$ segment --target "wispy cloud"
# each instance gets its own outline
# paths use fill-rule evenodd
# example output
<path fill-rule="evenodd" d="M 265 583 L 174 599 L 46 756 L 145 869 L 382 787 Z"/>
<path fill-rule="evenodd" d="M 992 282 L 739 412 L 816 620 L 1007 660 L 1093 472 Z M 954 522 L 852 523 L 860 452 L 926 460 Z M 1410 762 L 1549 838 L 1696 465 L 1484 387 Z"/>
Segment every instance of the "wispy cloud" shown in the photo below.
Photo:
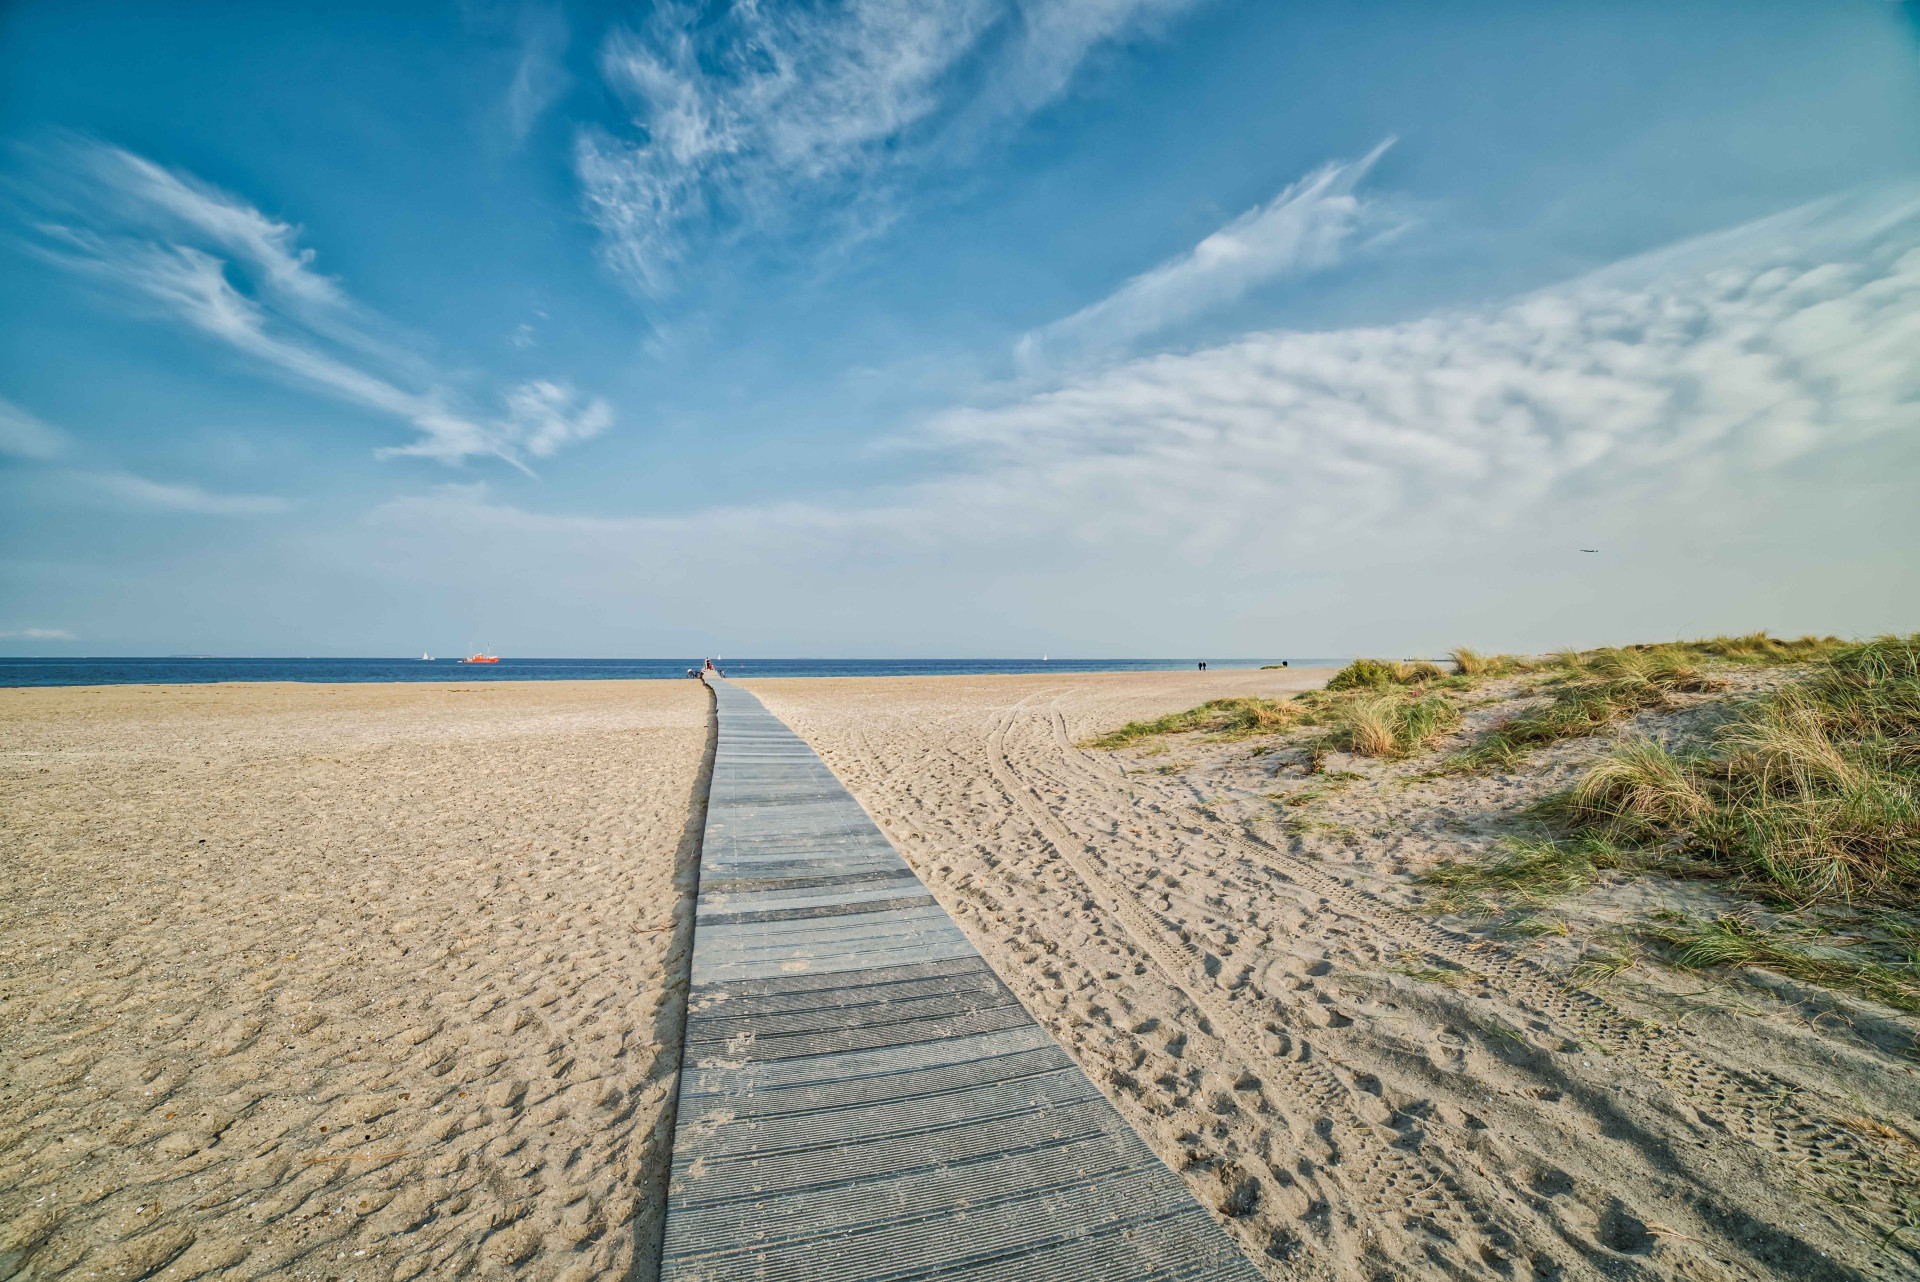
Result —
<path fill-rule="evenodd" d="M 27 410 L 0 397 L 0 454 L 36 460 L 54 459 L 66 451 L 69 443 L 65 433 L 45 422 Z"/>
<path fill-rule="evenodd" d="M 59 493 L 82 496 L 87 503 L 109 498 L 116 507 L 154 511 L 226 516 L 270 515 L 292 510 L 290 501 L 276 496 L 217 493 L 193 484 L 158 482 L 110 465 L 104 469 L 87 463 L 85 447 L 67 432 L 48 423 L 22 407 L 0 397 L 0 454 L 45 465 L 37 470 L 42 482 L 51 481 Z"/>
<path fill-rule="evenodd" d="M 57 640 L 72 640 L 77 639 L 75 634 L 69 630 L 56 628 L 29 627 L 10 631 L 0 631 L 0 639 Z"/>
<path fill-rule="evenodd" d="M 1389 218 L 1378 204 L 1355 195 L 1355 189 L 1391 144 L 1389 138 L 1360 160 L 1328 164 L 1286 188 L 1266 204 L 1247 211 L 1187 251 L 1131 279 L 1108 297 L 1022 338 L 1016 356 L 1024 368 L 1071 362 L 1119 349 L 1235 301 L 1265 283 L 1328 268 L 1343 257 L 1362 233 L 1382 231 Z"/>
<path fill-rule="evenodd" d="M 509 417 L 515 436 L 534 457 L 548 458 L 566 445 L 593 438 L 608 429 L 612 422 L 611 408 L 602 400 L 585 401 L 569 388 L 551 382 L 533 381 L 522 385 L 508 396 Z"/>
<path fill-rule="evenodd" d="M 253 516 L 279 514 L 290 510 L 293 505 L 287 500 L 276 496 L 219 494 L 191 484 L 158 482 L 122 471 L 73 474 L 78 480 L 102 494 L 132 506 L 163 511 L 219 516 Z"/>
<path fill-rule="evenodd" d="M 586 439 L 612 421 L 606 401 L 566 394 L 561 403 L 580 420 L 571 431 L 556 433 L 544 421 L 529 429 L 514 406 L 517 399 L 560 384 L 536 381 L 500 394 L 505 416 L 475 413 L 428 362 L 407 348 L 391 325 L 354 303 L 335 280 L 314 270 L 314 251 L 299 244 L 299 228 L 272 218 L 236 196 L 114 146 L 70 140 L 50 154 L 38 198 L 47 215 L 37 224 L 40 253 L 69 269 L 100 282 L 147 313 L 188 326 L 296 385 L 408 424 L 419 434 L 414 442 L 387 452 L 423 456 L 453 463 L 474 456 L 495 456 L 522 468 L 533 439 Z"/>
<path fill-rule="evenodd" d="M 559 60 L 570 36 L 564 14 L 560 10 L 531 8 L 521 11 L 518 23 L 519 50 L 514 73 L 502 106 L 509 135 L 515 146 L 522 144 L 537 121 L 568 87 L 569 79 Z"/>
<path fill-rule="evenodd" d="M 1046 495 L 1066 512 L 1132 512 L 1136 526 L 1219 550 L 1258 534 L 1264 544 L 1328 550 L 1341 540 L 1420 539 L 1448 529 L 1517 526 L 1557 499 L 1685 490 L 1920 427 L 1920 367 L 1909 358 L 1920 338 L 1920 203 L 1909 194 L 1866 210 L 1817 210 L 1818 235 L 1777 222 L 1663 255 L 1650 271 L 1626 266 L 1485 311 L 1442 315 L 1387 327 L 1313 333 L 1259 332 L 1204 352 L 1142 359 L 1003 408 L 955 413 L 934 425 L 935 437 L 970 454 L 1010 509 Z"/>
<path fill-rule="evenodd" d="M 1110 644 L 1171 644 L 1187 623 L 1138 619 L 1141 600 L 1193 599 L 1273 618 L 1322 611 L 1321 636 L 1355 620 L 1404 629 L 1426 609 L 1447 623 L 1512 590 L 1513 566 L 1547 563 L 1524 618 L 1592 608 L 1554 540 L 1642 546 L 1661 571 L 1619 581 L 1612 627 L 1644 626 L 1631 611 L 1655 586 L 1684 594 L 1646 614 L 1664 632 L 1678 619 L 1778 620 L 1785 575 L 1802 591 L 1858 599 L 1826 626 L 1889 626 L 1889 563 L 1905 556 L 1886 522 L 1914 518 L 1902 487 L 1866 483 L 1894 457 L 1920 463 L 1920 202 L 1910 194 L 1865 208 L 1822 207 L 1491 307 L 1357 330 L 1253 333 L 1201 352 L 1138 359 L 1005 406 L 949 413 L 928 426 L 925 436 L 957 459 L 946 475 L 842 504 L 799 502 L 716 510 L 676 519 L 543 517 L 462 490 L 392 504 L 379 519 L 415 547 L 440 537 L 452 549 L 568 568 L 553 590 L 594 594 L 593 582 L 648 582 L 666 602 L 713 604 L 710 591 L 686 579 L 684 548 L 699 547 L 701 573 L 722 574 L 755 608 L 714 626 L 763 627 L 768 610 L 830 590 L 838 599 L 886 601 L 885 617 L 915 616 L 931 637 L 975 638 L 975 615 L 1051 617 L 1064 606 L 1152 633 L 1110 637 Z M 1684 528 L 1694 558 L 1765 537 L 1792 554 L 1743 575 L 1673 574 L 1674 537 Z"/>
<path fill-rule="evenodd" d="M 704 5 L 663 3 L 644 25 L 609 34 L 599 56 L 603 77 L 630 108 L 634 139 L 586 129 L 577 138 L 575 160 L 588 211 L 605 234 L 609 263 L 642 290 L 665 293 L 696 223 L 764 231 L 780 226 L 798 206 L 820 209 L 830 200 L 842 215 L 883 222 L 889 170 L 924 163 L 948 142 L 1008 118 L 1028 114 L 1060 94 L 1090 49 L 1193 0 L 847 0 L 824 6 L 732 5 L 716 16 Z"/>

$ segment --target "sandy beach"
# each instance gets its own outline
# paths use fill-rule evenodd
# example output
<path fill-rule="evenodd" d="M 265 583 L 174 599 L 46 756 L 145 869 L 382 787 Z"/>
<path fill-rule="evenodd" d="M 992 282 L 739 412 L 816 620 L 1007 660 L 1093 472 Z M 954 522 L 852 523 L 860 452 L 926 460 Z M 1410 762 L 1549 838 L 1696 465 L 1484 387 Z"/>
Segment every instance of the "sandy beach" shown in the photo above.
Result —
<path fill-rule="evenodd" d="M 707 693 L 690 681 L 432 686 L 219 686 L 0 691 L 7 897 L 0 909 L 0 1278 L 24 1260 L 26 1278 L 649 1278 L 660 1213 L 709 722 Z M 1564 932 L 1517 942 L 1468 917 L 1436 915 L 1420 876 L 1443 860 L 1484 856 L 1518 809 L 1594 758 L 1594 740 L 1548 747 L 1521 772 L 1439 776 L 1428 761 L 1331 756 L 1311 775 L 1282 740 L 1182 735 L 1110 751 L 1080 746 L 1092 735 L 1228 695 L 1280 697 L 1323 683 L 1325 670 L 743 681 L 817 749 L 1023 1002 L 1271 1278 L 1895 1278 L 1912 1257 L 1879 1244 L 1920 1168 L 1914 1018 L 1755 971 L 1734 985 L 1641 964 L 1597 976 L 1601 931 L 1652 901 L 1696 908 L 1720 893 L 1698 883 L 1619 880 L 1566 898 Z M 1462 742 L 1506 707 L 1498 684 L 1468 708 Z"/>
<path fill-rule="evenodd" d="M 445 685 L 237 685 L 0 690 L 0 878 L 0 1277 L 139 1278 L 624 1277 L 655 1237 L 683 993 L 663 981 L 684 968 L 688 921 L 679 908 L 697 857 L 697 801 L 708 740 L 708 694 L 692 681 Z"/>
<path fill-rule="evenodd" d="M 1914 1018 L 1758 971 L 1731 985 L 1642 963 L 1611 979 L 1584 966 L 1609 918 L 1652 901 L 1692 907 L 1716 894 L 1697 883 L 1622 879 L 1566 901 L 1567 933 L 1525 943 L 1495 937 L 1484 922 L 1424 912 L 1418 875 L 1442 861 L 1483 855 L 1526 802 L 1561 786 L 1600 749 L 1594 739 L 1551 747 L 1520 772 L 1433 778 L 1430 759 L 1389 762 L 1335 754 L 1312 777 L 1285 743 L 1185 735 L 1114 753 L 1076 747 L 1086 737 L 1223 696 L 1295 691 L 1329 674 L 1301 672 L 746 682 L 817 748 L 1020 997 L 1272 1278 L 1846 1278 L 1910 1276 L 1911 1256 L 1882 1246 L 1889 1228 L 1909 1221 L 1920 1112 Z M 1492 706 L 1470 712 L 1461 742 L 1499 713 Z"/>

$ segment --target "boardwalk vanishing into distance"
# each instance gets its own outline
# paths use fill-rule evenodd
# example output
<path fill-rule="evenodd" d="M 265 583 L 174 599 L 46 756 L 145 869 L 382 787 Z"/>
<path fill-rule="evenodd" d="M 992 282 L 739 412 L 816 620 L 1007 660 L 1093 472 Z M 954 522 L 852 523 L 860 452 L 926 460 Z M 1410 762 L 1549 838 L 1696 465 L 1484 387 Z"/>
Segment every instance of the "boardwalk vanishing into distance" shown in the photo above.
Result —
<path fill-rule="evenodd" d="M 717 678 L 718 739 L 707 818 L 662 1273 L 669 1282 L 957 1279 L 1074 1280 L 1193 1279 L 1252 1282 L 1260 1273 L 1004 986 L 858 804 L 805 743 L 744 690 Z"/>

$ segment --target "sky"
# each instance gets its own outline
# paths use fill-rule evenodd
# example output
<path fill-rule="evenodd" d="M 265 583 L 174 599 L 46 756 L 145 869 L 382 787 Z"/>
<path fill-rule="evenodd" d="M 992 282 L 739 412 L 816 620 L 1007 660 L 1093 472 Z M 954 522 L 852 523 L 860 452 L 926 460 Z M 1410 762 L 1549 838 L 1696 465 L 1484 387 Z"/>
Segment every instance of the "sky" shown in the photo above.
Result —
<path fill-rule="evenodd" d="M 824 0 L 673 4 L 155 5 L 19 0 L 0 8 L 0 654 L 402 655 L 479 647 L 522 656 L 1284 657 L 1532 650 L 1748 631 L 1866 635 L 1920 625 L 1920 0 L 1284 5 L 1201 0 Z"/>

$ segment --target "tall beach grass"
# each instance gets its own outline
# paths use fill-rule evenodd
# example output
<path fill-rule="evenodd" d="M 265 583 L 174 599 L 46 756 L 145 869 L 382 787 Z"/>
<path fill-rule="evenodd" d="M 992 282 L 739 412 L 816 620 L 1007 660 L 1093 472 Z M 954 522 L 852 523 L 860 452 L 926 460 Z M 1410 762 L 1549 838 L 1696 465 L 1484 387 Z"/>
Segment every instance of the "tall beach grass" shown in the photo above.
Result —
<path fill-rule="evenodd" d="M 1909 904 L 1920 887 L 1920 636 L 1884 637 L 1834 653 L 1807 676 L 1772 694 L 1745 702 L 1706 752 L 1680 754 L 1653 740 L 1629 741 L 1587 772 L 1568 798 L 1569 813 L 1580 828 L 1645 843 L 1668 841 L 1759 882 L 1792 903 L 1866 899 Z"/>

